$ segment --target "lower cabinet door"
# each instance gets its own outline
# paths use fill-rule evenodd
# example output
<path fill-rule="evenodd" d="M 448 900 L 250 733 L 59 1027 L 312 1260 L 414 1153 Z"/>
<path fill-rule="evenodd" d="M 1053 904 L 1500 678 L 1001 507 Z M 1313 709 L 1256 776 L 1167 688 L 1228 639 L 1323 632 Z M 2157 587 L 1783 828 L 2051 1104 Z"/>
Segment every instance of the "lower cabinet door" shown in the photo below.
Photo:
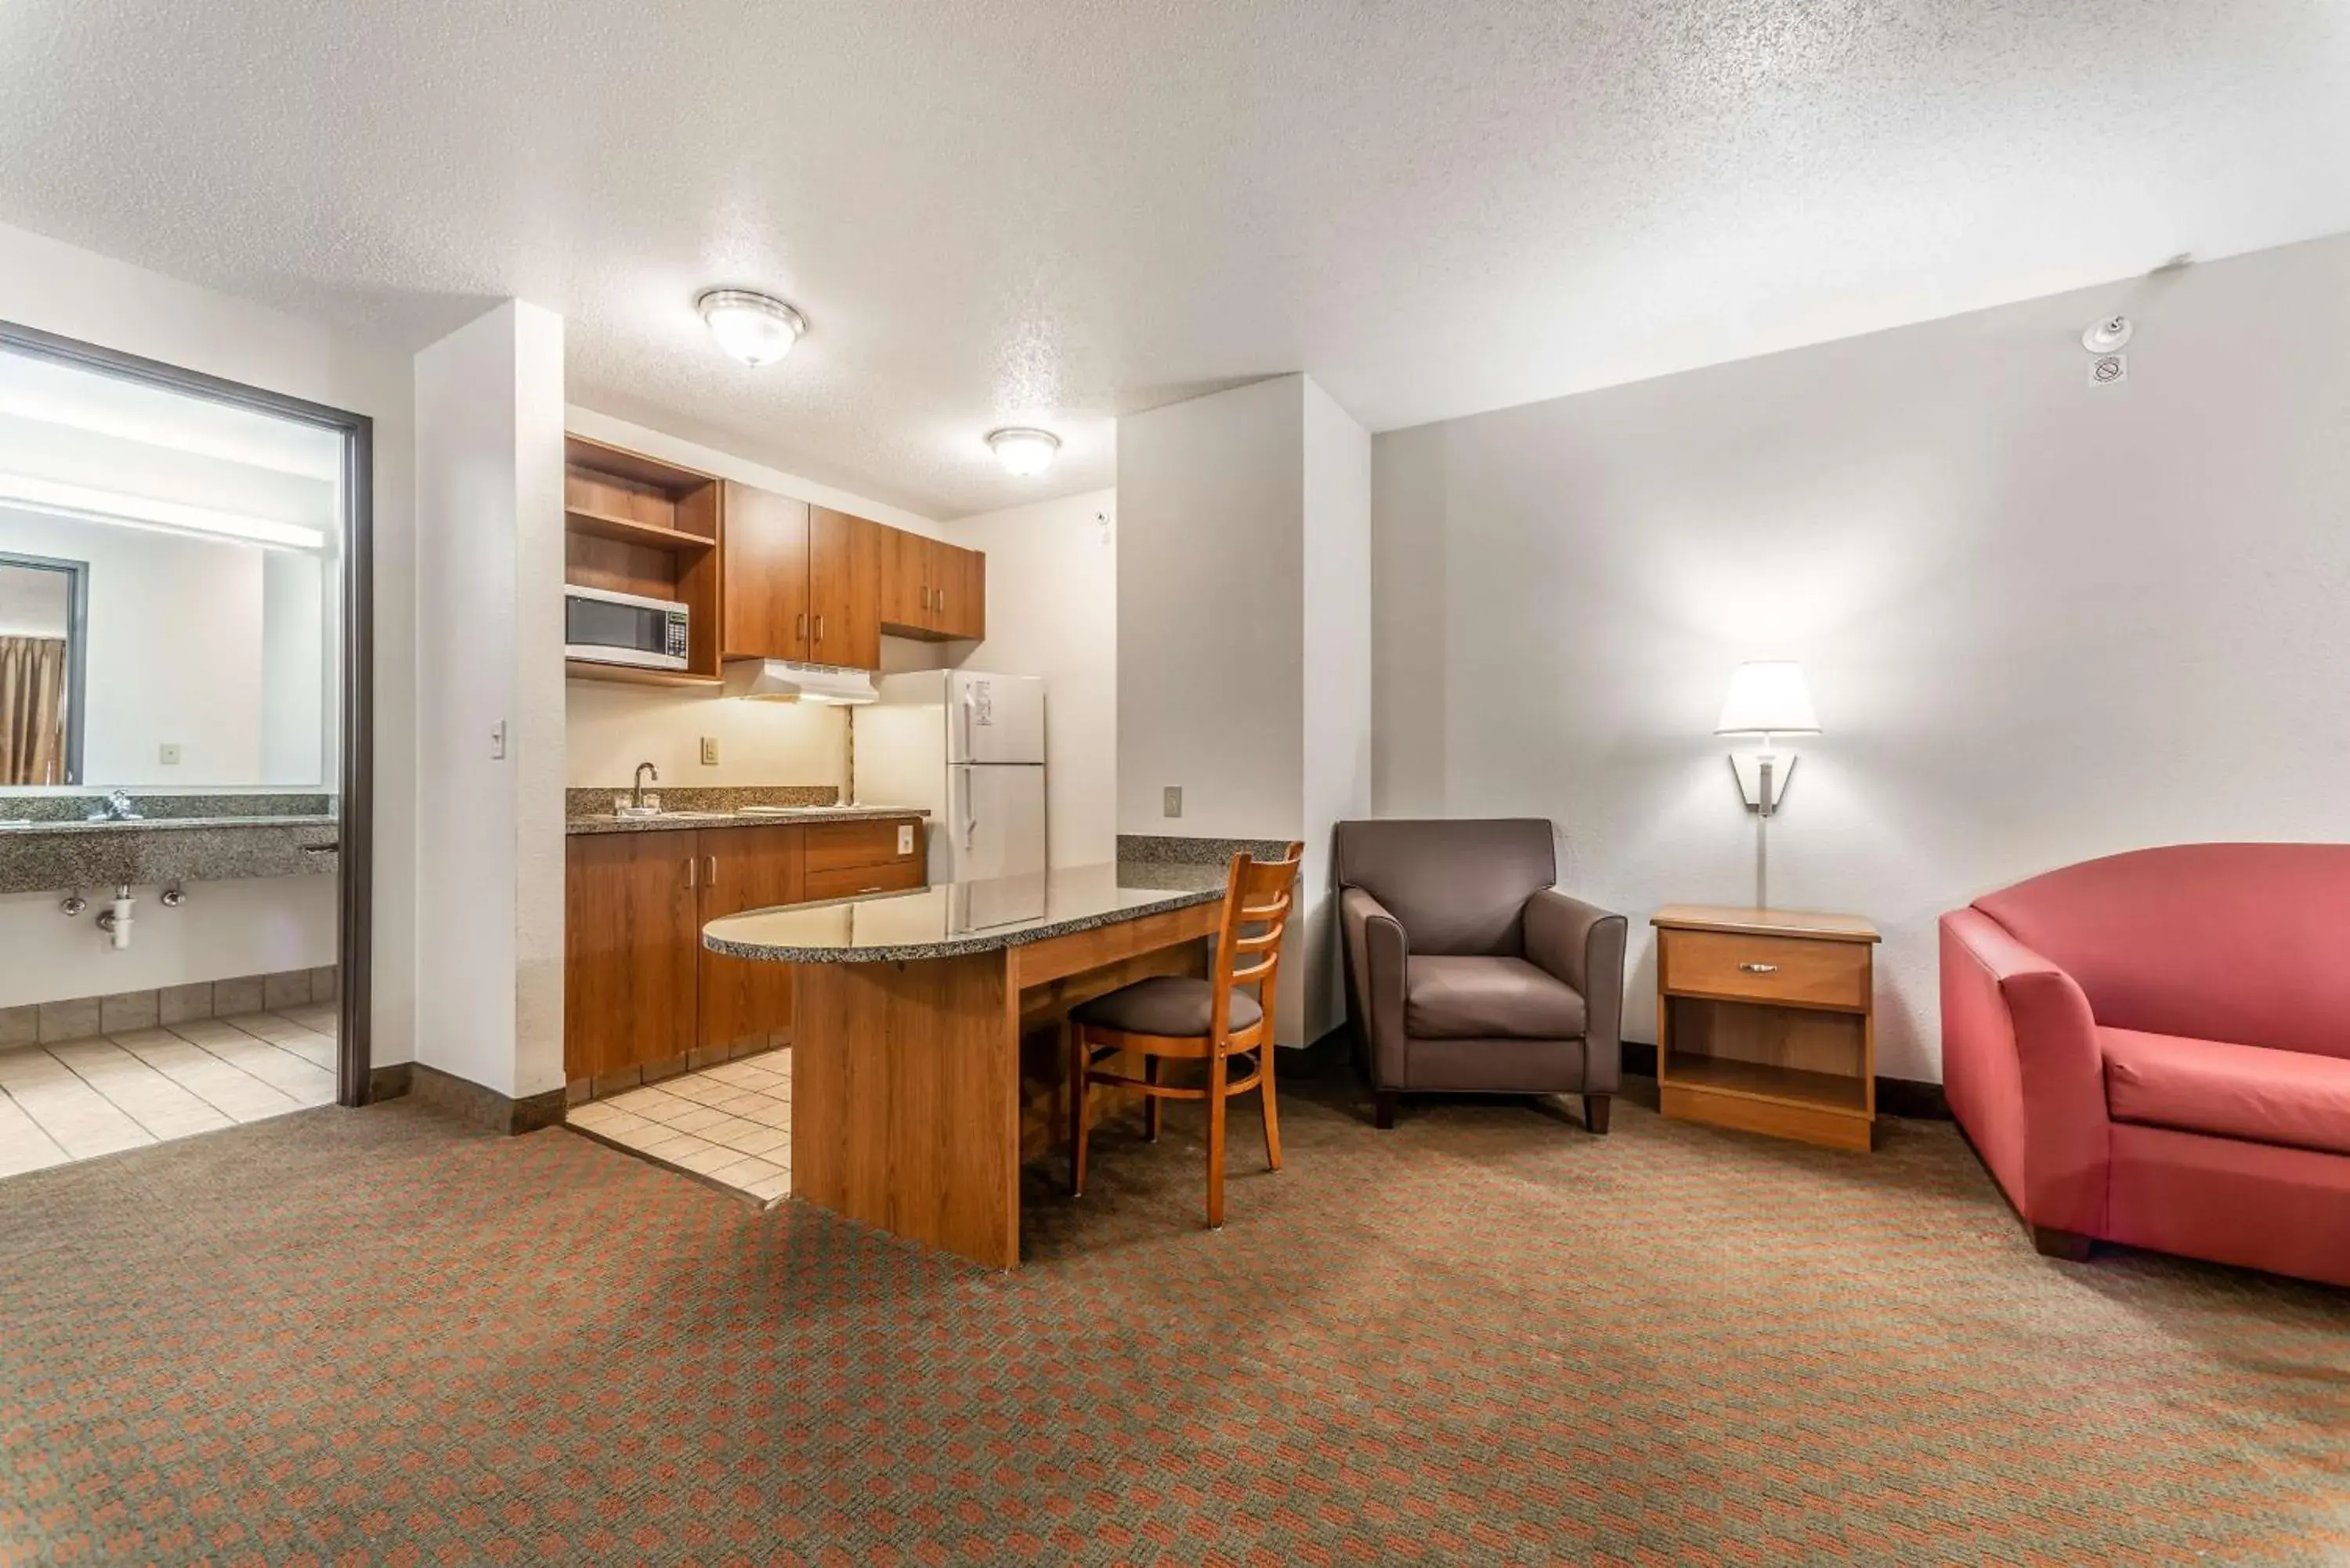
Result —
<path fill-rule="evenodd" d="M 802 899 L 804 829 L 796 826 L 734 827 L 705 830 L 699 835 L 702 849 L 702 919 L 705 922 L 746 910 L 797 902 Z M 788 1034 L 792 1023 L 794 965 L 734 959 L 703 950 L 700 952 L 701 983 L 700 1045 L 723 1048 L 746 1040 Z"/>
<path fill-rule="evenodd" d="M 696 1042 L 698 1021 L 699 892 L 698 833 L 664 830 L 573 836 L 567 841 L 565 1057 L 567 1078 L 592 1077 L 684 1054 Z"/>

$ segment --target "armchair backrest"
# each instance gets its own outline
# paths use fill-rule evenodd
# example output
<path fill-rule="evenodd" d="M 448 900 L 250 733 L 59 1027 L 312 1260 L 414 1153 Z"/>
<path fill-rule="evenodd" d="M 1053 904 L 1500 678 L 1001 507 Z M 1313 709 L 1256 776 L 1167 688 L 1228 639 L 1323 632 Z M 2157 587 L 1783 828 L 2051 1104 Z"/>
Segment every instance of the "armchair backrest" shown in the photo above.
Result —
<path fill-rule="evenodd" d="M 2044 874 L 1974 900 L 1974 906 L 2023 944 L 2073 976 L 2102 1025 L 2350 1058 L 2350 844 L 2204 844 L 2150 848 L 2092 860 Z"/>
<path fill-rule="evenodd" d="M 1523 910 L 1529 897 L 1556 881 L 1552 825 L 1542 819 L 1419 820 L 1341 821 L 1335 828 L 1336 875 L 1340 887 L 1361 887 L 1402 924 L 1410 951 L 1431 956 L 1523 956 Z"/>

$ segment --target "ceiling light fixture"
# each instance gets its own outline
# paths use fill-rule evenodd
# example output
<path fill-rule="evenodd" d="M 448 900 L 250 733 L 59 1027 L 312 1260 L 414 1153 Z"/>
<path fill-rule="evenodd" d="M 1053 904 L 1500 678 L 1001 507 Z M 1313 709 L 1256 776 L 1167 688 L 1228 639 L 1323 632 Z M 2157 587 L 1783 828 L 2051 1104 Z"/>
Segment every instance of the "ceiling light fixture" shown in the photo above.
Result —
<path fill-rule="evenodd" d="M 754 369 L 783 359 L 807 328 L 805 317 L 793 306 L 772 296 L 750 290 L 722 288 L 706 291 L 696 298 L 696 307 L 716 342 L 726 353 Z"/>
<path fill-rule="evenodd" d="M 1010 427 L 994 430 L 985 437 L 988 445 L 1006 471 L 1013 475 L 1025 477 L 1042 473 L 1050 467 L 1061 443 L 1058 437 L 1046 430 L 1026 427 Z"/>

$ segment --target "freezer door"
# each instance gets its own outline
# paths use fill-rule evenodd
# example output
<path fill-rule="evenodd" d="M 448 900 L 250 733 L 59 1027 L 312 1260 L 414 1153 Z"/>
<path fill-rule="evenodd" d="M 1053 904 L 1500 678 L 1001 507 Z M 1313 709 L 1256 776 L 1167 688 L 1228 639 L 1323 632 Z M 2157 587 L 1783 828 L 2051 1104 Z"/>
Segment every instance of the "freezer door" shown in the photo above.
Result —
<path fill-rule="evenodd" d="M 1044 871 L 1046 867 L 1044 770 L 1040 765 L 964 765 L 951 769 L 951 813 L 943 829 L 948 836 L 951 880 L 962 881 Z"/>
<path fill-rule="evenodd" d="M 1041 678 L 995 675 L 957 671 L 950 676 L 947 706 L 950 762 L 972 763 L 1042 763 L 1045 760 L 1045 682 Z"/>

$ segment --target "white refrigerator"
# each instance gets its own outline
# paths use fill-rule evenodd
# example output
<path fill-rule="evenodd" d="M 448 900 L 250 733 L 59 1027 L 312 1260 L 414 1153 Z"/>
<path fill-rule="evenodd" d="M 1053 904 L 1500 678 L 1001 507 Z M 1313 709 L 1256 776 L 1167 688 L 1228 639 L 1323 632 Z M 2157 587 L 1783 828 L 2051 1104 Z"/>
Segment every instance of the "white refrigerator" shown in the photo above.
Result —
<path fill-rule="evenodd" d="M 1039 678 L 949 670 L 906 672 L 877 680 L 878 701 L 854 710 L 852 739 L 855 796 L 858 805 L 919 807 L 930 812 L 928 877 L 932 885 L 1045 871 L 1045 681 Z"/>

